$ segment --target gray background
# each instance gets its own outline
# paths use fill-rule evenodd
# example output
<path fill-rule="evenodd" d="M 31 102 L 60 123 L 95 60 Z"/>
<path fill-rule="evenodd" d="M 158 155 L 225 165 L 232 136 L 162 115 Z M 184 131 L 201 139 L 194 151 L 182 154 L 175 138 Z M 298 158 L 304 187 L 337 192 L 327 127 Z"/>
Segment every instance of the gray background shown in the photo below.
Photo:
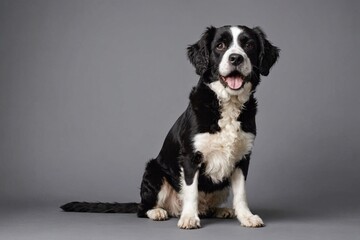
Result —
<path fill-rule="evenodd" d="M 300 1 L 296 0 L 194 1 L 8 1 L 0 0 L 0 238 L 9 239 L 85 239 L 158 238 L 176 232 L 176 237 L 223 238 L 223 233 L 230 237 L 252 236 L 256 239 L 357 239 L 360 234 L 360 181 L 359 140 L 360 136 L 359 87 L 359 1 Z M 268 77 L 263 78 L 256 94 L 259 102 L 258 129 L 247 186 L 250 206 L 263 217 L 268 226 L 264 229 L 250 230 L 240 228 L 235 220 L 204 220 L 202 230 L 186 232 L 177 230 L 175 219 L 162 223 L 156 223 L 130 215 L 78 214 L 60 212 L 57 207 L 62 203 L 74 200 L 103 201 L 139 201 L 139 187 L 145 163 L 149 158 L 156 156 L 169 129 L 188 104 L 187 98 L 191 87 L 198 81 L 193 68 L 186 59 L 185 47 L 198 40 L 205 27 L 211 25 L 220 26 L 226 24 L 241 24 L 251 26 L 261 26 L 268 35 L 269 40 L 281 48 L 281 56 Z"/>

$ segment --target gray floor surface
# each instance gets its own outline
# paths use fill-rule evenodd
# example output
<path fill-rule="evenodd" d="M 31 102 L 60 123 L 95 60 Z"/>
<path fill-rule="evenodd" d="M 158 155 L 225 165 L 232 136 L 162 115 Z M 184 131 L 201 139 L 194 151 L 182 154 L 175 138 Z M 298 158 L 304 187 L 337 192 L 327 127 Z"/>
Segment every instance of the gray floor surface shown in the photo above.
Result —
<path fill-rule="evenodd" d="M 186 239 L 254 239 L 279 240 L 283 239 L 294 240 L 300 239 L 355 240 L 360 240 L 360 209 L 358 204 L 354 206 L 346 205 L 336 208 L 322 207 L 311 208 L 305 206 L 301 208 L 285 207 L 254 209 L 265 221 L 267 227 L 256 229 L 248 229 L 240 226 L 236 219 L 225 220 L 221 219 L 202 219 L 202 228 L 197 230 L 181 230 L 176 227 L 177 219 L 173 219 L 163 222 L 155 222 L 148 219 L 139 219 L 133 214 L 107 214 L 85 213 L 66 213 L 61 211 L 56 204 L 38 206 L 28 205 L 1 205 L 0 210 L 0 240 L 45 239 L 49 240 L 66 239 L 84 239 L 88 240 L 97 239 L 105 240 L 110 239 Z"/>

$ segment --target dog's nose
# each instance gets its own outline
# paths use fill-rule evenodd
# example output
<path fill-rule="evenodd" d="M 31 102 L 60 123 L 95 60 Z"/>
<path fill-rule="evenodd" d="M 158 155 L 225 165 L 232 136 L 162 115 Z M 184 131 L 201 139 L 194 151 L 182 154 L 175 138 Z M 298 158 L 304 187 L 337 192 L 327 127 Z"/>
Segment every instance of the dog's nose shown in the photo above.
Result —
<path fill-rule="evenodd" d="M 244 59 L 242 55 L 238 54 L 232 54 L 229 56 L 229 60 L 230 62 L 233 66 L 237 66 L 242 63 Z"/>

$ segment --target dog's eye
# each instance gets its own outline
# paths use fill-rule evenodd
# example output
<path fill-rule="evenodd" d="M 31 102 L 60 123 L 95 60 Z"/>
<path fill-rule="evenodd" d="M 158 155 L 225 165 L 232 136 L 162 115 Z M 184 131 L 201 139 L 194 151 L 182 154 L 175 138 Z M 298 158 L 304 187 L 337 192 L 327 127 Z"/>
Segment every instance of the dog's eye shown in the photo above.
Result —
<path fill-rule="evenodd" d="M 216 49 L 219 50 L 224 50 L 226 47 L 225 43 L 221 42 L 220 43 L 216 45 Z"/>
<path fill-rule="evenodd" d="M 245 46 L 248 50 L 250 50 L 254 48 L 255 46 L 254 42 L 252 41 L 248 41 Z"/>

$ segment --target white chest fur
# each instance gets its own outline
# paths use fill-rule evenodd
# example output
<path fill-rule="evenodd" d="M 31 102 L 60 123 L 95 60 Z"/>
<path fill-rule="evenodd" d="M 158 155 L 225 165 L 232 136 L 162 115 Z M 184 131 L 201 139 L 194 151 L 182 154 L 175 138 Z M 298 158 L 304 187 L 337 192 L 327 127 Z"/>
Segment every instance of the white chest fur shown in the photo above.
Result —
<path fill-rule="evenodd" d="M 237 119 L 240 113 L 244 103 L 248 100 L 251 93 L 251 83 L 246 83 L 243 89 L 241 89 L 239 94 L 235 95 L 231 95 L 225 91 L 220 82 L 215 82 L 209 85 L 217 95 L 220 103 L 221 111 L 221 116 L 218 122 L 221 131 L 214 134 L 206 133 L 197 134 L 194 138 L 194 146 L 196 151 L 200 151 L 204 155 L 205 172 L 214 182 L 218 182 L 231 175 L 234 169 L 235 163 L 238 161 L 251 151 L 255 137 L 253 134 L 244 132 L 241 130 L 240 123 Z"/>

